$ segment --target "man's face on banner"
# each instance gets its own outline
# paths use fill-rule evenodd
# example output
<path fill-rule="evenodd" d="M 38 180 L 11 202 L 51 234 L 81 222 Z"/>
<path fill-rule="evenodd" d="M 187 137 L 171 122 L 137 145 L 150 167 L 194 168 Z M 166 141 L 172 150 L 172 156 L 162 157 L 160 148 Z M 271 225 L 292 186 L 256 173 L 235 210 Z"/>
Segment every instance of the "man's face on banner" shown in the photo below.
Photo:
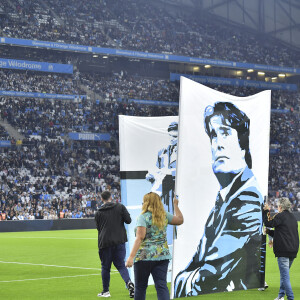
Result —
<path fill-rule="evenodd" d="M 245 150 L 242 150 L 239 144 L 238 137 L 238 132 L 232 128 L 228 125 L 224 125 L 220 116 L 213 116 L 210 121 L 209 128 L 211 135 L 212 160 L 212 164 L 214 173 L 231 173 L 236 174 L 240 172 L 246 165 L 245 158 Z"/>
<path fill-rule="evenodd" d="M 169 131 L 169 134 L 171 138 L 171 143 L 172 145 L 177 144 L 178 136 L 178 131 L 176 130 L 173 130 Z"/>

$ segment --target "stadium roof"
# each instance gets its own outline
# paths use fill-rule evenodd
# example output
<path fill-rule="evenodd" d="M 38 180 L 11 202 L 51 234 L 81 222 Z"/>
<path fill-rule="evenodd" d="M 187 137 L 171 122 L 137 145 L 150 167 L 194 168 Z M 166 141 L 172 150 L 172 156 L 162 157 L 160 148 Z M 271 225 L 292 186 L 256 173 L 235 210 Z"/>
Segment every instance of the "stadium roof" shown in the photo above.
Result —
<path fill-rule="evenodd" d="M 280 40 L 291 46 L 296 47 L 300 49 L 300 0 L 160 0 L 164 2 L 177 5 L 185 5 L 195 7 L 198 9 L 219 17 L 228 22 L 238 24 L 261 33 L 267 34 Z"/>

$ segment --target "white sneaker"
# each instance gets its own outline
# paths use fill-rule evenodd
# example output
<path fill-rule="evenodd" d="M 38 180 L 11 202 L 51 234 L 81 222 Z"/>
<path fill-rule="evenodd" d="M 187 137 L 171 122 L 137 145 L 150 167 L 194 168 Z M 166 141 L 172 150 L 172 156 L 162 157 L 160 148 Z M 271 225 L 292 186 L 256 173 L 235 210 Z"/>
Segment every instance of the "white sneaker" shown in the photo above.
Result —
<path fill-rule="evenodd" d="M 99 297 L 111 297 L 110 292 L 108 291 L 106 292 L 102 292 L 97 295 Z"/>
<path fill-rule="evenodd" d="M 279 297 L 278 297 L 273 300 L 284 300 L 284 297 L 279 298 Z"/>

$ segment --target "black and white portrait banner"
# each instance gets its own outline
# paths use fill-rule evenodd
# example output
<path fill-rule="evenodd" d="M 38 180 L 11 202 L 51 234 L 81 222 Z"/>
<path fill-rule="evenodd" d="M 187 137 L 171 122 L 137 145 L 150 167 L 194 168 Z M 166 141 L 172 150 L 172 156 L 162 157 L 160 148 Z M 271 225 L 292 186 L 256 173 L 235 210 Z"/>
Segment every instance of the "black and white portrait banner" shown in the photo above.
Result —
<path fill-rule="evenodd" d="M 184 224 L 178 227 L 173 249 L 172 298 L 176 298 L 210 293 L 248 289 L 259 287 L 264 277 L 264 265 L 262 258 L 265 247 L 262 231 L 262 215 L 261 211 L 268 189 L 269 143 L 271 92 L 265 91 L 246 97 L 238 97 L 221 93 L 181 76 L 180 89 L 178 150 L 176 184 L 176 192 L 179 196 L 179 205 L 184 217 Z"/>
<path fill-rule="evenodd" d="M 141 213 L 143 197 L 146 193 L 154 192 L 160 195 L 166 211 L 173 213 L 173 200 L 175 183 L 177 152 L 178 128 L 178 116 L 162 117 L 141 117 L 127 116 L 119 115 L 119 122 L 120 165 L 121 179 L 121 193 L 122 203 L 127 207 L 132 219 L 132 223 L 128 225 L 127 230 L 128 239 L 127 248 L 127 257 L 134 243 L 135 237 L 134 231 L 136 224 L 136 219 Z M 170 251 L 172 254 L 173 236 L 173 226 L 168 226 L 167 231 L 167 238 Z M 168 281 L 171 281 L 171 263 L 169 266 Z M 129 269 L 132 280 L 134 276 L 132 269 Z M 152 280 L 148 283 L 151 284 Z"/>

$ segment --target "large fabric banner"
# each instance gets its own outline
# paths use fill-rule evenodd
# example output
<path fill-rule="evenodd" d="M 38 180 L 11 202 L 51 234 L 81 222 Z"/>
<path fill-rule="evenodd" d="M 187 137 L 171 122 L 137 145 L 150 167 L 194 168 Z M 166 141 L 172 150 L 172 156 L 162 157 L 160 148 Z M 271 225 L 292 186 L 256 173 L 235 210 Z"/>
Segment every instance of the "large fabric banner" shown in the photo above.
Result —
<path fill-rule="evenodd" d="M 143 196 L 150 191 L 155 192 L 161 196 L 166 211 L 173 213 L 173 199 L 175 183 L 177 152 L 178 122 L 178 117 L 143 117 L 119 116 L 120 167 L 121 175 L 121 196 L 123 204 L 127 207 L 132 219 L 132 223 L 128 225 L 127 230 L 128 239 L 127 248 L 127 257 L 132 248 L 135 238 L 134 230 L 136 225 L 136 219 L 140 215 L 143 201 Z M 173 226 L 168 226 L 167 233 L 167 238 L 170 251 L 172 254 L 173 234 Z M 171 263 L 168 274 L 168 281 L 171 282 Z M 131 279 L 133 279 L 132 267 L 130 270 Z"/>
<path fill-rule="evenodd" d="M 216 91 L 181 76 L 179 111 L 179 127 L 176 192 L 179 196 L 179 204 L 184 217 L 184 224 L 177 229 L 177 238 L 174 242 L 173 254 L 172 297 L 176 298 L 210 293 L 248 289 L 260 287 L 264 280 L 264 267 L 265 239 L 262 232 L 262 208 L 268 187 L 269 138 L 271 91 L 264 91 L 250 97 L 237 97 Z"/>

